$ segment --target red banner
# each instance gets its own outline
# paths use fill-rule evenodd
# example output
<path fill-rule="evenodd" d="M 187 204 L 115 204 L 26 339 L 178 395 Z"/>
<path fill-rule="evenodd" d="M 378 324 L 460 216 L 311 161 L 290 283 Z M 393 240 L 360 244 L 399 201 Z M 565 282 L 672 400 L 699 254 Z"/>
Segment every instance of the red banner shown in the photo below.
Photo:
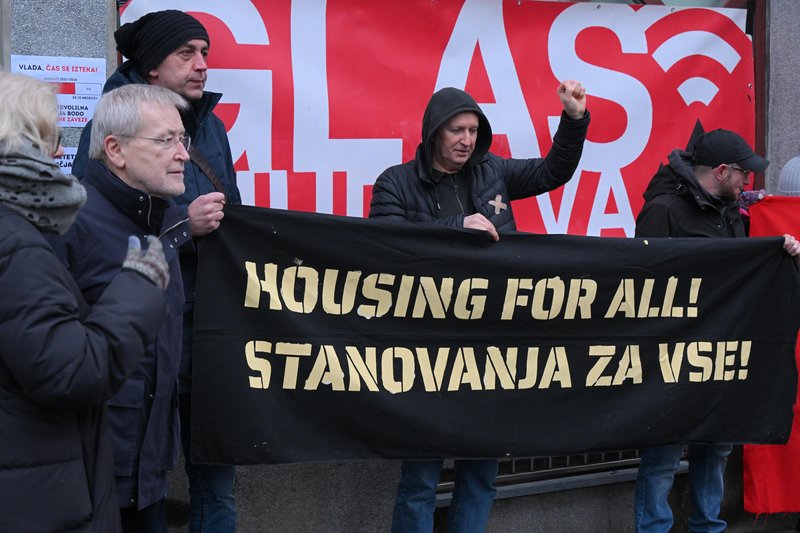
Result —
<path fill-rule="evenodd" d="M 752 513 L 800 512 L 800 491 L 797 486 L 800 481 L 800 393 L 794 408 L 793 428 L 788 442 L 784 445 L 749 445 L 744 447 L 744 502 L 745 510 Z M 785 234 L 800 235 L 800 197 L 767 196 L 765 199 L 751 207 L 751 236 L 771 236 Z M 800 344 L 798 344 L 797 357 L 797 364 L 800 368 Z"/>
<path fill-rule="evenodd" d="M 469 91 L 483 108 L 495 133 L 491 151 L 503 156 L 532 157 L 547 153 L 561 108 L 556 89 L 560 79 L 577 79 L 586 86 L 593 119 L 579 170 L 567 187 L 514 205 L 520 229 L 533 232 L 632 237 L 643 190 L 660 163 L 673 148 L 684 147 L 697 120 L 707 129 L 723 127 L 737 131 L 750 141 L 754 139 L 754 107 L 752 42 L 744 32 L 746 10 L 610 4 L 485 0 L 409 0 L 390 2 L 359 0 L 230 0 L 222 3 L 185 0 L 131 0 L 121 16 L 126 23 L 149 11 L 172 8 L 187 10 L 204 23 L 211 37 L 207 89 L 225 94 L 216 112 L 227 124 L 240 184 L 246 204 L 355 216 L 366 215 L 372 184 L 383 169 L 411 158 L 420 139 L 422 113 L 431 94 L 440 87 L 453 86 Z"/>

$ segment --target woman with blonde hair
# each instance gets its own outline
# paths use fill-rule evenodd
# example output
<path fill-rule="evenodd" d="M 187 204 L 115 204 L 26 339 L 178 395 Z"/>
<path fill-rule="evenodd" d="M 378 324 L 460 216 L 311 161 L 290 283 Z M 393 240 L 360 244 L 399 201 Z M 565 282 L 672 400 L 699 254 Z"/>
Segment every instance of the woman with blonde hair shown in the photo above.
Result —
<path fill-rule="evenodd" d="M 42 234 L 63 234 L 86 199 L 85 188 L 72 176 L 64 175 L 51 157 L 60 151 L 55 87 L 22 75 L 0 72 L 0 295 L 0 503 L 0 531 L 26 532 L 30 531 L 113 532 L 121 530 L 113 483 L 113 460 L 107 432 L 107 413 L 104 402 L 136 367 L 147 345 L 152 341 L 166 312 L 162 284 L 168 269 L 157 239 L 149 240 L 148 250 L 142 251 L 138 239 L 133 239 L 122 270 L 94 306 L 88 307 L 63 264 L 56 257 Z"/>

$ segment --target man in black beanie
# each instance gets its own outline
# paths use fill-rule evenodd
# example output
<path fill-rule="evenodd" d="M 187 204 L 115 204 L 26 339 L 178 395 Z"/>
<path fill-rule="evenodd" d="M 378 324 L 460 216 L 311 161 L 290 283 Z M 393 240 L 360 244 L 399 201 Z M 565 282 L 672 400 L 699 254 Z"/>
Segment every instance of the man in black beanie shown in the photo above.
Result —
<path fill-rule="evenodd" d="M 208 32 L 198 20 L 182 11 L 166 10 L 146 14 L 137 20 L 123 25 L 114 34 L 118 51 L 127 59 L 106 82 L 104 92 L 129 84 L 150 84 L 164 87 L 184 97 L 192 108 L 182 116 L 187 137 L 191 137 L 189 153 L 191 159 L 185 163 L 184 175 L 185 193 L 174 200 L 186 210 L 192 237 L 202 237 L 219 227 L 225 203 L 241 204 L 229 143 L 224 125 L 212 112 L 222 95 L 204 90 L 207 74 L 207 58 L 210 42 Z M 181 361 L 176 406 L 174 396 L 157 398 L 128 398 L 134 407 L 147 405 L 148 418 L 146 431 L 140 437 L 127 435 L 125 427 L 112 423 L 112 440 L 119 457 L 133 456 L 129 464 L 117 460 L 115 471 L 119 504 L 132 523 L 124 529 L 132 531 L 153 531 L 136 524 L 136 514 L 146 516 L 166 494 L 167 471 L 172 470 L 177 462 L 177 438 L 181 439 L 189 485 L 191 512 L 189 531 L 234 532 L 236 524 L 235 500 L 233 493 L 236 467 L 220 465 L 193 465 L 190 460 L 191 356 L 192 333 L 197 257 L 194 247 L 190 244 L 180 248 L 180 263 L 185 295 Z M 84 128 L 73 164 L 73 174 L 82 179 L 85 172 L 92 122 Z M 178 433 L 178 407 L 181 423 Z"/>

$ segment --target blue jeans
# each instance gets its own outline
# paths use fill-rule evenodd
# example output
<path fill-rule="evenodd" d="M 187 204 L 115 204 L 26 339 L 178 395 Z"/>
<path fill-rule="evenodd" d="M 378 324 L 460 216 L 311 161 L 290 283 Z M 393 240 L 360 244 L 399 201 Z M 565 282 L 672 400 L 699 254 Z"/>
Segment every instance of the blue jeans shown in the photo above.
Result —
<path fill-rule="evenodd" d="M 668 498 L 684 447 L 682 444 L 641 449 L 640 454 L 641 458 L 635 490 L 635 527 L 637 533 L 667 533 L 673 525 L 673 516 L 668 502 Z M 712 445 L 688 444 L 689 476 L 692 498 L 692 508 L 688 529 L 692 533 L 716 533 L 725 531 L 727 523 L 719 518 L 720 508 L 723 495 L 723 475 L 727 459 L 732 449 L 732 445 Z"/>
<path fill-rule="evenodd" d="M 455 483 L 447 520 L 447 533 L 484 532 L 496 491 L 494 484 L 498 469 L 497 459 L 481 460 L 472 460 L 460 459 L 455 461 Z M 440 477 L 443 459 L 433 460 L 407 460 L 402 463 L 400 480 L 398 485 L 392 522 L 391 533 L 430 533 L 433 529 L 433 516 L 435 508 L 436 487 Z"/>
<path fill-rule="evenodd" d="M 191 455 L 190 436 L 191 394 L 181 394 L 179 398 L 179 409 L 181 421 L 181 436 L 184 455 L 184 464 L 189 484 L 190 508 L 190 516 L 189 533 L 233 533 L 236 529 L 236 515 L 234 491 L 235 475 L 235 466 L 221 465 L 193 464 L 190 459 Z"/>

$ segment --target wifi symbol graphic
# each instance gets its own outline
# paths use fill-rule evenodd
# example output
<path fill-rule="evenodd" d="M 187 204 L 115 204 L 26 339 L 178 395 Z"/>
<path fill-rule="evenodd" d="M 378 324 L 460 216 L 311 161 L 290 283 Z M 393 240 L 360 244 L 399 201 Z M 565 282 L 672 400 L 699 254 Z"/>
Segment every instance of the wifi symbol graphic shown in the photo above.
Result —
<path fill-rule="evenodd" d="M 674 36 L 666 41 L 654 51 L 653 57 L 662 69 L 666 72 L 679 61 L 687 57 L 695 55 L 704 56 L 712 59 L 723 66 L 730 74 L 742 58 L 736 50 L 723 39 L 714 33 L 702 31 L 690 31 Z M 714 83 L 704 77 L 691 77 L 682 82 L 677 89 L 687 106 L 695 102 L 701 102 L 707 106 L 720 90 Z"/>

